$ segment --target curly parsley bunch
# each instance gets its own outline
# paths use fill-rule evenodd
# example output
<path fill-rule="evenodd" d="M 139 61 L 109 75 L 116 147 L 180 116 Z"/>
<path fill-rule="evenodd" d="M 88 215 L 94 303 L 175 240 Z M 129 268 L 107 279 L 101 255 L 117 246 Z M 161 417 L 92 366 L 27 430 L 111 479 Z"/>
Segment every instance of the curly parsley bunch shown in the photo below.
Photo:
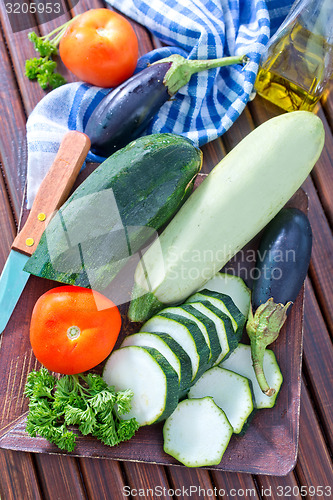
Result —
<path fill-rule="evenodd" d="M 75 18 L 75 17 L 47 35 L 40 37 L 34 32 L 29 33 L 28 36 L 29 40 L 33 43 L 35 50 L 39 53 L 41 57 L 28 59 L 25 64 L 25 75 L 30 79 L 34 81 L 36 78 L 42 89 L 46 89 L 50 87 L 53 89 L 62 85 L 67 82 L 60 73 L 56 72 L 57 63 L 51 57 L 58 55 L 58 46 L 63 35 L 69 25 Z"/>
<path fill-rule="evenodd" d="M 107 385 L 100 376 L 92 373 L 75 375 L 66 375 L 58 379 L 49 373 L 47 369 L 42 368 L 38 371 L 32 371 L 28 376 L 24 394 L 29 398 L 29 413 L 27 419 L 26 431 L 33 437 L 39 436 L 43 437 L 60 448 L 71 452 L 75 449 L 76 435 L 69 427 L 75 425 L 83 435 L 91 434 L 108 446 L 113 446 L 131 438 L 139 428 L 138 422 L 133 418 L 127 420 L 119 418 L 130 411 L 133 392 L 129 390 L 115 392 L 114 388 Z"/>

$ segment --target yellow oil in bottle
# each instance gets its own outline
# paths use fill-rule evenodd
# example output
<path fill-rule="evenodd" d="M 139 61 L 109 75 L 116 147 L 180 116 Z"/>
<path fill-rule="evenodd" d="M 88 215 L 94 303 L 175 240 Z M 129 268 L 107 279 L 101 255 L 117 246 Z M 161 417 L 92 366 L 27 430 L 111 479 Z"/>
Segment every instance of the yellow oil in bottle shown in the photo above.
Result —
<path fill-rule="evenodd" d="M 257 93 L 287 111 L 302 110 L 312 110 L 322 94 L 330 76 L 332 69 L 327 67 L 327 59 L 332 60 L 332 54 L 333 48 L 322 36 L 316 35 L 309 31 L 297 21 L 297 22 L 270 47 L 266 57 L 259 69 L 255 84 L 255 89 Z"/>

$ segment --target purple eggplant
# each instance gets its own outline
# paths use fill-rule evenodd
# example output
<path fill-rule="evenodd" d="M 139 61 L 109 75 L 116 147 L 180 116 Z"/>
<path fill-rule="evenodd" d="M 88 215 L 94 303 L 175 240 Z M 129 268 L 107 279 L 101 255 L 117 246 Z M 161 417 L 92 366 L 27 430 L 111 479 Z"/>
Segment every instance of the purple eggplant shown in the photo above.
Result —
<path fill-rule="evenodd" d="M 276 303 L 294 302 L 301 288 L 307 273 L 310 261 L 312 246 L 312 231 L 307 215 L 295 208 L 283 208 L 265 229 L 260 242 L 256 266 L 257 274 L 253 284 L 252 301 L 253 308 L 256 309 L 270 298 Z"/>
<path fill-rule="evenodd" d="M 141 135 L 164 103 L 189 81 L 192 75 L 200 71 L 232 64 L 241 64 L 247 61 L 246 56 L 228 57 L 211 60 L 188 60 L 178 54 L 174 54 L 171 56 L 157 61 L 133 76 L 109 93 L 94 110 L 87 124 L 85 131 L 91 141 L 91 149 L 93 153 L 105 157 L 110 155 Z"/>
<path fill-rule="evenodd" d="M 306 276 L 310 262 L 312 246 L 312 232 L 309 220 L 305 214 L 296 208 L 283 208 L 266 228 L 260 241 L 256 266 L 258 277 L 254 280 L 252 296 L 252 303 L 246 328 L 251 344 L 251 352 L 253 365 L 259 385 L 264 393 L 268 396 L 272 396 L 275 391 L 270 388 L 263 371 L 263 360 L 266 347 L 276 340 L 287 317 L 287 312 L 299 293 Z M 251 311 L 253 306 L 255 312 Z"/>

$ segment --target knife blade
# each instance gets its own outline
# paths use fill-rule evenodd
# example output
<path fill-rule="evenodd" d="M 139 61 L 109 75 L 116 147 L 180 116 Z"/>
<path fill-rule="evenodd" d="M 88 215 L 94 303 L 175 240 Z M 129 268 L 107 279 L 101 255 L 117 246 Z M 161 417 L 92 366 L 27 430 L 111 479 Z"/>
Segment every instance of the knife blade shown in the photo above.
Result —
<path fill-rule="evenodd" d="M 4 330 L 12 314 L 30 275 L 22 269 L 35 250 L 46 226 L 54 214 L 66 200 L 90 148 L 90 140 L 87 135 L 76 131 L 70 131 L 64 136 L 54 161 L 39 188 L 27 219 L 23 227 L 14 240 L 8 257 L 0 277 L 0 334 Z"/>

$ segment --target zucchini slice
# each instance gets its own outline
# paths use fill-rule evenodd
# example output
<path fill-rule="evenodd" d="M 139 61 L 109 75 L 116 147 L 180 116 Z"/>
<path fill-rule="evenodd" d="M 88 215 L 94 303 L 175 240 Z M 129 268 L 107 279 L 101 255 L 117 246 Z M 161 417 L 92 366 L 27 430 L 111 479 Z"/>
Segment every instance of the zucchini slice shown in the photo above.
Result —
<path fill-rule="evenodd" d="M 116 391 L 129 389 L 133 391 L 134 395 L 131 402 L 132 406 L 131 411 L 127 413 L 121 418 L 128 419 L 135 417 L 140 426 L 152 424 L 165 419 L 174 411 L 178 403 L 179 386 L 177 374 L 165 357 L 153 348 L 137 346 L 128 346 L 115 350 L 109 357 L 105 365 L 103 373 L 103 378 L 108 385 L 115 387 Z"/>
<path fill-rule="evenodd" d="M 209 350 L 207 345 L 201 332 L 194 322 L 190 322 L 190 320 L 183 321 L 183 319 L 176 315 L 166 313 L 154 316 L 143 325 L 140 331 L 155 333 L 168 333 L 174 340 L 180 344 L 190 357 L 192 365 L 192 374 L 191 383 L 206 370 L 209 356 Z"/>
<path fill-rule="evenodd" d="M 221 293 L 230 296 L 233 301 L 246 319 L 249 312 L 251 297 L 251 291 L 246 285 L 242 278 L 231 274 L 219 272 L 204 285 L 200 290 L 206 289 Z"/>
<path fill-rule="evenodd" d="M 223 313 L 210 302 L 208 301 L 204 301 L 200 302 L 194 302 L 190 305 L 206 316 L 214 323 L 220 345 L 221 350 L 220 354 L 216 360 L 214 364 L 218 364 L 224 359 L 230 355 L 233 350 L 237 347 L 238 341 L 235 336 L 232 324 L 230 319 L 227 315 Z"/>
<path fill-rule="evenodd" d="M 190 389 L 188 396 L 190 399 L 195 398 L 202 398 L 208 396 L 212 397 L 216 405 L 220 407 L 225 413 L 229 421 L 233 428 L 234 433 L 239 434 L 243 429 L 249 418 L 252 414 L 254 410 L 252 394 L 252 385 L 249 379 L 229 370 L 216 366 L 206 371 L 195 383 Z"/>
<path fill-rule="evenodd" d="M 186 399 L 180 402 L 174 412 L 166 421 L 163 427 L 164 446 L 163 447 L 164 451 L 175 458 L 184 465 L 188 467 L 199 467 L 219 464 L 232 436 L 233 429 L 226 416 L 222 410 L 215 404 L 213 399 L 209 397 L 199 399 Z"/>
<path fill-rule="evenodd" d="M 220 365 L 221 367 L 235 372 L 251 380 L 254 394 L 254 405 L 256 409 L 271 408 L 275 405 L 276 398 L 282 385 L 283 378 L 273 350 L 265 349 L 264 360 L 264 370 L 267 380 L 271 387 L 275 389 L 275 394 L 270 397 L 266 396 L 261 390 L 257 381 L 255 373 L 252 365 L 251 352 L 251 346 L 239 343 L 238 347 L 233 352 L 228 359 L 224 360 Z"/>
<path fill-rule="evenodd" d="M 206 316 L 202 314 L 199 310 L 195 309 L 191 304 L 184 304 L 177 306 L 173 307 L 169 307 L 163 310 L 163 313 L 167 313 L 176 314 L 183 317 L 195 322 L 201 331 L 210 350 L 209 359 L 210 364 L 213 364 L 221 353 L 221 349 L 217 334 L 216 329 L 213 322 Z"/>
<path fill-rule="evenodd" d="M 240 340 L 242 335 L 245 322 L 245 318 L 244 316 L 234 303 L 230 296 L 211 290 L 205 288 L 189 297 L 187 301 L 191 303 L 196 301 L 201 302 L 204 300 L 206 300 L 210 302 L 222 312 L 227 315 L 230 319 L 232 323 L 233 328 L 238 341 Z"/>
<path fill-rule="evenodd" d="M 164 308 L 159 314 L 160 316 L 168 318 L 173 319 L 179 324 L 186 327 L 189 331 L 193 338 L 196 345 L 197 351 L 199 355 L 199 365 L 196 377 L 197 378 L 203 374 L 211 365 L 209 361 L 211 352 L 208 344 L 205 337 L 196 322 L 182 315 L 178 314 L 174 314 L 168 313 Z"/>
<path fill-rule="evenodd" d="M 121 347 L 132 345 L 154 348 L 164 356 L 177 373 L 179 380 L 179 388 L 180 392 L 187 391 L 191 383 L 192 375 L 192 367 L 190 358 L 178 342 L 175 341 L 170 335 L 163 333 L 157 333 L 140 332 L 127 336 L 122 343 Z"/>

